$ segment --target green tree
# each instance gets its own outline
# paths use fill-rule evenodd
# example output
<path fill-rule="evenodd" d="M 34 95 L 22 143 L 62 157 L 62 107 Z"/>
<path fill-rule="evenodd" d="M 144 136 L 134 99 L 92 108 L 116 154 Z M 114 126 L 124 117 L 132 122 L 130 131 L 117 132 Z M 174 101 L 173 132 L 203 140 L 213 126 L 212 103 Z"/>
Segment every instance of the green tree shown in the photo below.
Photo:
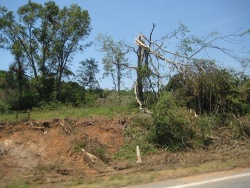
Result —
<path fill-rule="evenodd" d="M 86 96 L 85 88 L 78 84 L 79 83 L 73 82 L 62 82 L 62 86 L 61 101 L 65 103 L 69 103 L 74 105 L 75 106 L 80 106 L 86 102 Z"/>
<path fill-rule="evenodd" d="M 42 5 L 33 2 L 29 0 L 27 4 L 23 6 L 19 7 L 17 12 L 18 20 L 14 20 L 14 24 L 19 22 L 19 26 L 20 30 L 18 33 L 18 41 L 20 44 L 19 49 L 25 56 L 27 63 L 33 72 L 34 78 L 38 79 L 38 69 L 41 67 L 38 67 L 37 62 L 37 53 L 39 53 L 38 48 L 39 46 L 38 41 L 36 37 L 35 32 L 37 30 L 37 26 L 35 26 L 39 23 L 40 19 L 40 14 L 42 7 Z"/>
<path fill-rule="evenodd" d="M 52 40 L 54 46 L 52 52 L 52 66 L 55 71 L 56 75 L 56 91 L 57 99 L 60 99 L 61 91 L 61 84 L 63 76 L 67 75 L 71 72 L 70 69 L 70 65 L 76 52 L 84 47 L 80 44 L 80 41 L 84 40 L 89 34 L 91 30 L 90 23 L 90 18 L 87 10 L 82 10 L 80 6 L 73 4 L 69 8 L 65 7 L 61 10 L 59 12 L 57 19 L 53 20 L 55 27 L 55 34 Z"/>
<path fill-rule="evenodd" d="M 241 98 L 247 105 L 248 103 L 248 111 L 250 111 L 250 79 L 249 77 L 245 77 L 244 79 L 243 77 L 242 83 L 239 87 L 239 98 Z"/>
<path fill-rule="evenodd" d="M 70 71 L 70 65 L 76 52 L 81 50 L 88 45 L 82 46 L 81 43 L 89 34 L 91 30 L 90 23 L 90 18 L 88 12 L 77 5 L 74 4 L 69 7 L 64 7 L 61 9 L 52 1 L 47 2 L 43 5 L 30 1 L 25 5 L 20 7 L 17 12 L 17 15 L 3 7 L 0 8 L 0 33 L 1 31 L 0 42 L 1 47 L 9 50 L 13 49 L 13 46 L 18 47 L 20 52 L 22 55 L 22 62 L 28 71 L 29 68 L 32 72 L 30 76 L 36 79 L 36 87 L 41 97 L 41 101 L 47 97 L 45 91 L 49 89 L 45 87 L 50 83 L 52 75 L 55 79 L 54 89 L 56 94 L 56 99 L 59 100 L 61 93 L 61 84 L 63 77 L 69 75 Z"/>
<path fill-rule="evenodd" d="M 97 63 L 94 58 L 90 58 L 80 62 L 80 66 L 78 72 L 79 83 L 83 86 L 86 87 L 88 87 L 91 91 L 95 89 L 99 88 L 99 84 L 97 79 L 96 78 L 96 74 L 99 73 L 98 65 L 98 61 Z"/>
<path fill-rule="evenodd" d="M 120 94 L 122 82 L 123 82 L 123 78 L 128 74 L 128 69 L 126 69 L 128 65 L 128 59 L 126 55 L 129 51 L 127 46 L 124 41 L 120 40 L 121 41 L 115 42 L 114 40 L 111 36 L 99 34 L 97 38 L 98 45 L 100 46 L 100 51 L 104 53 L 104 58 L 103 56 L 102 62 L 104 66 L 104 76 L 111 76 L 114 85 L 114 89 L 118 91 L 119 95 Z"/>
<path fill-rule="evenodd" d="M 171 79 L 166 87 L 167 91 L 171 91 L 179 101 L 179 104 L 195 110 L 197 114 L 211 113 L 222 116 L 225 116 L 229 113 L 233 113 L 236 115 L 242 115 L 246 113 L 248 108 L 247 95 L 248 88 L 247 83 L 247 79 L 244 75 L 240 74 L 233 70 L 223 69 L 215 65 L 215 63 L 202 60 L 204 61 L 198 61 L 194 63 L 195 67 L 193 66 L 185 68 L 182 73 L 176 75 Z"/>
<path fill-rule="evenodd" d="M 4 83 L 2 89 L 3 98 L 4 102 L 8 105 L 11 110 L 22 110 L 30 108 L 37 106 L 39 97 L 34 89 L 31 84 L 31 80 L 27 77 L 23 71 L 22 67 L 19 67 L 17 63 L 12 63 L 14 64 L 10 65 L 9 69 L 6 73 L 4 80 Z"/>
<path fill-rule="evenodd" d="M 7 72 L 5 71 L 0 70 L 0 112 L 3 113 L 7 111 L 8 111 L 9 106 L 8 105 L 6 98 L 7 97 L 6 94 L 5 89 L 7 84 L 6 83 L 6 76 Z"/>

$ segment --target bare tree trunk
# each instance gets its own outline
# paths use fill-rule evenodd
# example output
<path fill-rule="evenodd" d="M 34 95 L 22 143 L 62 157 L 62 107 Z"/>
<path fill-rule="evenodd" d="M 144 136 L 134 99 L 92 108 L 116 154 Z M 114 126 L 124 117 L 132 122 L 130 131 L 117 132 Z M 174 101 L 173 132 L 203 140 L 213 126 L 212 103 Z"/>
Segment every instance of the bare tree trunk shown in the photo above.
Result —
<path fill-rule="evenodd" d="M 118 95 L 120 96 L 121 81 L 121 65 L 119 64 L 117 64 L 117 83 Z"/>
<path fill-rule="evenodd" d="M 58 63 L 57 75 L 56 80 L 56 99 L 58 102 L 61 98 L 61 85 L 63 73 L 64 67 L 63 68 L 63 63 L 62 61 Z"/>
<path fill-rule="evenodd" d="M 23 89 L 23 67 L 21 62 L 19 58 L 17 58 L 18 70 L 17 74 L 18 82 L 19 98 L 18 105 L 18 109 L 19 111 L 22 107 L 23 99 L 22 101 Z"/>
<path fill-rule="evenodd" d="M 212 111 L 212 95 L 210 90 L 209 95 L 209 113 L 213 112 Z"/>
<path fill-rule="evenodd" d="M 143 62 L 144 54 L 144 50 L 143 48 L 139 46 L 137 52 L 137 56 L 138 60 L 137 61 L 137 85 L 136 83 L 137 89 L 137 93 L 138 99 L 142 102 L 144 101 L 143 90 L 143 78 L 142 74 Z M 140 40 L 143 42 L 141 39 L 141 37 L 139 37 L 139 41 Z"/>
<path fill-rule="evenodd" d="M 203 90 L 202 83 L 199 90 L 199 114 L 201 115 L 203 112 Z"/>
<path fill-rule="evenodd" d="M 114 90 L 116 91 L 117 90 L 117 86 L 115 76 L 112 72 L 111 75 L 114 86 Z"/>

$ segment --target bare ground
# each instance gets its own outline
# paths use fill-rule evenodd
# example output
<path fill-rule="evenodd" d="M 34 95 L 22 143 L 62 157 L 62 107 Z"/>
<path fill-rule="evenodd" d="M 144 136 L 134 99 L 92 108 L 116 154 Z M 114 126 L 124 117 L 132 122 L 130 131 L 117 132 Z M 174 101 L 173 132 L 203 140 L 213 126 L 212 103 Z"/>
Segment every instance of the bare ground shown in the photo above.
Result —
<path fill-rule="evenodd" d="M 207 149 L 189 150 L 174 153 L 166 151 L 160 151 L 156 154 L 143 156 L 143 164 L 138 164 L 134 161 L 119 161 L 112 158 L 113 154 L 117 153 L 124 142 L 124 117 L 107 118 L 105 117 L 95 117 L 78 120 L 68 119 L 57 119 L 45 121 L 34 121 L 7 123 L 0 123 L 0 188 L 8 183 L 17 179 L 22 179 L 31 184 L 39 185 L 39 187 L 48 187 L 53 184 L 53 187 L 65 185 L 73 179 L 89 179 L 104 177 L 108 177 L 117 174 L 143 173 L 147 172 L 168 170 L 161 176 L 157 175 L 159 180 L 162 177 L 176 177 L 193 173 L 205 172 L 236 168 L 243 168 L 250 167 L 250 140 L 247 136 L 242 139 L 238 140 L 227 139 L 228 130 L 219 130 L 217 133 L 217 140 L 213 147 Z M 182 173 L 173 173 L 178 169 L 182 169 Z M 201 167 L 189 169 L 191 167 L 197 167 Z M 207 169 L 202 172 L 202 168 Z"/>

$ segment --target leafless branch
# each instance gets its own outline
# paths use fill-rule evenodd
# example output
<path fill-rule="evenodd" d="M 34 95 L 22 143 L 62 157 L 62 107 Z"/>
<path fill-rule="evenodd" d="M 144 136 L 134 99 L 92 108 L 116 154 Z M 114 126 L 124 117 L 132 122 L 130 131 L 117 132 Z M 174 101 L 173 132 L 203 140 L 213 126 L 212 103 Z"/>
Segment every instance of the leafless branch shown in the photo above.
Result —
<path fill-rule="evenodd" d="M 143 35 L 138 36 L 146 41 L 147 41 L 148 45 L 147 45 L 136 38 L 135 40 L 135 44 L 143 48 L 148 51 L 157 58 L 162 60 L 172 65 L 177 69 L 178 69 L 184 66 L 190 66 L 187 62 L 191 61 L 195 61 L 198 59 L 194 58 L 194 57 L 202 51 L 208 49 L 216 49 L 227 55 L 232 58 L 241 63 L 242 65 L 249 64 L 249 58 L 242 58 L 233 50 L 218 46 L 217 46 L 213 44 L 217 41 L 224 41 L 228 43 L 235 43 L 235 41 L 234 37 L 239 37 L 245 34 L 246 33 L 247 35 L 249 31 L 242 33 L 239 34 L 235 33 L 229 35 L 213 37 L 215 36 L 213 34 L 208 37 L 210 38 L 205 39 L 199 43 L 201 46 L 189 56 L 186 54 L 185 56 L 179 53 L 172 52 L 167 50 L 162 47 L 163 45 L 163 41 L 160 45 L 156 42 L 152 41 L 152 33 L 154 29 L 155 25 L 153 23 L 153 28 L 150 34 L 150 38 L 149 39 Z M 183 59 L 184 61 L 180 62 L 167 58 L 166 58 L 165 54 L 169 54 L 174 56 L 176 58 L 178 57 Z M 210 40 L 208 39 L 211 38 Z"/>

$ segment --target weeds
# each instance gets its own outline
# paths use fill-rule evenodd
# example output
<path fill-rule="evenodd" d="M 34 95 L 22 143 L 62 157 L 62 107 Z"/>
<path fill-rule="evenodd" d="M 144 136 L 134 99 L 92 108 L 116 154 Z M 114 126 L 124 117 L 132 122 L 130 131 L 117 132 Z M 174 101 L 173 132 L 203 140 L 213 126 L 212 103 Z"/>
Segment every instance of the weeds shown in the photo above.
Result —
<path fill-rule="evenodd" d="M 4 187 L 5 188 L 31 188 L 35 187 L 30 185 L 24 180 L 16 180 L 12 182 L 8 182 Z"/>
<path fill-rule="evenodd" d="M 131 124 L 126 128 L 124 134 L 125 138 L 125 142 L 119 152 L 115 154 L 114 158 L 116 159 L 129 160 L 134 160 L 135 156 L 136 146 L 139 146 L 141 151 L 142 156 L 145 155 L 156 152 L 156 147 L 155 149 L 154 143 L 150 142 L 152 141 L 151 136 L 152 138 L 152 131 L 154 128 L 152 118 L 149 116 L 135 116 L 132 120 Z"/>
<path fill-rule="evenodd" d="M 68 118 L 69 117 L 79 119 L 77 118 L 81 118 L 93 116 L 107 116 L 112 117 L 118 114 L 129 112 L 133 112 L 133 109 L 132 110 L 125 106 L 124 107 L 120 106 L 115 107 L 111 108 L 105 107 L 84 107 L 78 108 L 70 106 L 62 106 L 61 108 L 54 110 L 38 110 L 40 109 L 31 110 L 30 114 L 30 118 L 33 120 L 44 120 L 57 118 L 62 119 Z M 18 115 L 18 120 L 16 114 L 17 113 L 12 113 L 2 114 L 0 117 L 0 121 L 7 122 L 21 120 L 27 120 L 28 115 L 27 112 L 19 112 Z M 135 109 L 134 109 L 135 112 L 137 110 Z"/>
<path fill-rule="evenodd" d="M 84 149 L 86 144 L 81 141 L 79 141 L 79 140 L 75 142 L 74 145 L 73 150 L 74 148 L 74 152 L 81 152 L 83 147 Z"/>
<path fill-rule="evenodd" d="M 82 148 L 83 149 L 99 158 L 101 160 L 105 163 L 108 163 L 110 159 L 108 156 L 107 151 L 107 146 L 100 143 L 96 140 L 94 140 L 90 139 L 87 135 L 83 135 L 81 139 L 77 140 L 74 141 L 73 146 L 74 152 L 82 152 Z"/>
<path fill-rule="evenodd" d="M 107 116 L 112 117 L 118 114 L 125 113 L 130 112 L 128 113 L 136 112 L 137 108 L 136 103 L 133 96 L 127 93 L 121 93 L 121 96 L 114 92 L 110 92 L 102 98 L 95 99 L 90 105 L 86 105 L 82 104 L 77 107 L 75 107 L 71 104 L 56 102 L 52 102 L 46 103 L 42 102 L 38 105 L 41 107 L 36 107 L 30 110 L 30 119 L 35 120 L 53 119 L 55 118 L 64 119 L 68 117 L 75 118 L 80 118 L 92 116 Z M 20 120 L 25 121 L 28 119 L 28 115 L 27 111 L 21 111 L 16 113 L 13 111 L 8 112 L 2 111 L 0 118 L 0 122 L 2 121 L 6 122 Z M 0 112 L 2 107 L 0 103 Z M 122 97 L 122 101 L 121 98 L 119 98 Z"/>

